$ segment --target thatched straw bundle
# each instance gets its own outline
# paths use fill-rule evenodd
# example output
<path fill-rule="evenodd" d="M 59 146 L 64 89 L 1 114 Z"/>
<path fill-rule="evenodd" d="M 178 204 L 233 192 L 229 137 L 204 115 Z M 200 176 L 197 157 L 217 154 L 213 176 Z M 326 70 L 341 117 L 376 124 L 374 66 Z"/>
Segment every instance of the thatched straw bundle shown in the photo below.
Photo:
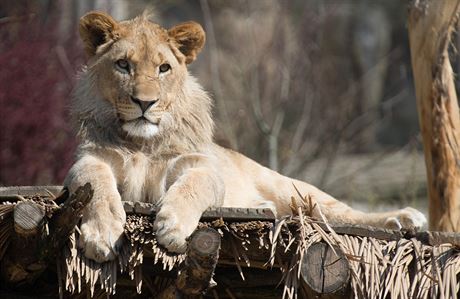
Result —
<path fill-rule="evenodd" d="M 284 287 L 283 298 L 303 298 L 307 292 L 301 269 L 303 257 L 313 244 L 322 242 L 344 253 L 348 261 L 350 272 L 351 296 L 357 298 L 456 298 L 460 291 L 460 248 L 458 244 L 431 244 L 415 236 L 410 237 L 395 233 L 396 237 L 380 239 L 371 235 L 361 234 L 343 234 L 323 219 L 314 219 L 310 210 L 316 207 L 311 199 L 304 199 L 300 205 L 293 201 L 293 215 L 275 221 L 226 221 L 226 219 L 206 220 L 200 226 L 213 227 L 222 235 L 222 248 L 218 266 L 233 264 L 244 278 L 245 267 L 254 267 L 266 269 L 272 267 L 281 269 Z M 169 253 L 157 244 L 153 227 L 154 215 L 128 214 L 125 230 L 127 241 L 121 251 L 117 261 L 99 264 L 84 257 L 77 247 L 79 231 L 75 230 L 56 262 L 61 294 L 65 291 L 77 294 L 86 289 L 92 297 L 98 288 L 108 294 L 114 294 L 120 273 L 126 272 L 134 282 L 138 293 L 143 290 L 142 281 L 148 279 L 147 288 L 154 297 L 165 287 L 163 280 L 151 280 L 152 273 L 143 279 L 141 266 L 145 263 L 161 264 L 162 272 L 158 277 L 170 272 L 174 273 L 186 256 Z M 7 249 L 11 238 L 14 234 L 12 213 L 14 209 L 15 202 L 1 202 L 0 207 L 0 262 Z M 48 219 L 56 207 L 42 200 L 30 198 L 47 207 Z M 164 277 L 174 277 L 173 273 Z"/>
<path fill-rule="evenodd" d="M 297 298 L 298 291 L 301 286 L 300 262 L 311 245 L 318 242 L 325 242 L 334 248 L 339 248 L 348 258 L 351 274 L 352 297 L 357 298 L 456 298 L 460 293 L 460 248 L 451 244 L 427 245 L 415 238 L 408 239 L 404 238 L 392 241 L 384 240 L 363 236 L 354 236 L 338 234 L 331 228 L 326 232 L 317 221 L 304 215 L 281 220 L 276 227 L 285 226 L 284 232 L 285 236 L 275 235 L 273 251 L 275 246 L 280 246 L 293 253 L 290 261 L 282 267 L 284 284 L 285 285 L 283 298 Z M 293 233 L 291 224 L 297 227 L 297 233 Z M 282 240 L 284 244 L 278 244 Z"/>

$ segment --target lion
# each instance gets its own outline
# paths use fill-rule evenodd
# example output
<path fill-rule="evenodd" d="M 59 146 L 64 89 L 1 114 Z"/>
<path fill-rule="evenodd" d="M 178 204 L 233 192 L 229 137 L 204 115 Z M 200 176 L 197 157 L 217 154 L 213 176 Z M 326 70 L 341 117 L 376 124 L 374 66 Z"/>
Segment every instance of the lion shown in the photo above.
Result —
<path fill-rule="evenodd" d="M 121 201 L 156 203 L 159 207 L 154 224 L 157 241 L 170 252 L 185 252 L 188 238 L 195 229 L 203 212 L 210 207 L 271 208 L 279 216 L 291 214 L 291 196 L 296 194 L 295 187 L 302 194 L 311 196 L 319 206 L 318 212 L 330 221 L 402 229 L 419 229 L 427 220 L 421 212 L 411 208 L 382 213 L 366 213 L 353 209 L 310 184 L 284 176 L 257 163 L 241 154 L 213 143 L 212 100 L 186 68 L 194 61 L 205 44 L 205 32 L 198 23 L 191 21 L 166 29 L 152 22 L 144 15 L 125 21 L 118 22 L 103 12 L 89 12 L 80 19 L 79 33 L 89 60 L 79 76 L 72 102 L 71 111 L 81 141 L 77 151 L 77 158 L 63 184 L 71 193 L 89 181 L 94 189 L 94 196 L 84 210 L 80 227 L 79 247 L 84 251 L 85 256 L 98 262 L 114 260 L 123 241 L 126 216 Z"/>

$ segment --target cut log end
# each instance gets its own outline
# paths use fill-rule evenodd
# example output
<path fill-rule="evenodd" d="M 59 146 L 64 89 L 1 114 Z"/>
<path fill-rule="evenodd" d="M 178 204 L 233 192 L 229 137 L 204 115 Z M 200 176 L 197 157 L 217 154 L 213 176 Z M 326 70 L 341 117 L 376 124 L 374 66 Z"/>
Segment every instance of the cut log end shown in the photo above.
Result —
<path fill-rule="evenodd" d="M 187 250 L 187 256 L 182 269 L 176 281 L 176 286 L 180 293 L 187 295 L 198 295 L 203 293 L 210 286 L 215 268 L 217 264 L 221 242 L 221 236 L 216 230 L 209 228 L 202 228 L 195 231 L 190 238 Z"/>
<path fill-rule="evenodd" d="M 214 254 L 219 250 L 221 243 L 221 238 L 219 233 L 213 229 L 209 228 L 200 229 L 195 231 L 195 232 L 191 237 L 189 244 L 189 252 L 192 252 L 201 256 L 206 256 Z"/>
<path fill-rule="evenodd" d="M 43 207 L 31 201 L 20 202 L 14 206 L 14 227 L 17 234 L 24 237 L 30 236 L 36 234 L 41 226 L 43 222 L 45 215 L 45 211 Z"/>
<path fill-rule="evenodd" d="M 348 261 L 342 251 L 337 247 L 331 248 L 328 244 L 322 243 L 316 243 L 309 247 L 302 260 L 301 269 L 302 278 L 314 295 L 333 294 L 338 294 L 339 298 L 341 293 L 342 294 L 346 293 L 349 285 L 349 277 L 350 277 Z"/>

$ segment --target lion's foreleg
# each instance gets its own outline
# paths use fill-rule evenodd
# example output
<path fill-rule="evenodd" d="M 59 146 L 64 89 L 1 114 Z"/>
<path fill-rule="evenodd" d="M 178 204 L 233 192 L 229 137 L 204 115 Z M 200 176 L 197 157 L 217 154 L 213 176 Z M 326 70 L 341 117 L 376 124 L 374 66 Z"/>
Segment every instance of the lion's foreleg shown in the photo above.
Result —
<path fill-rule="evenodd" d="M 190 236 L 197 226 L 202 213 L 209 207 L 221 205 L 224 197 L 224 185 L 220 177 L 212 168 L 204 166 L 185 169 L 182 173 L 169 188 L 161 201 L 161 206 L 156 218 L 154 226 L 158 242 L 171 251 L 178 252 L 184 252 L 186 248 L 186 238 Z"/>
<path fill-rule="evenodd" d="M 118 248 L 122 242 L 123 232 L 126 216 L 122 205 L 115 178 L 110 166 L 97 158 L 91 156 L 87 156 L 82 158 L 73 165 L 65 181 L 64 185 L 68 188 L 70 192 L 74 192 L 77 187 L 89 182 L 94 190 L 93 198 L 85 209 L 83 214 L 81 226 L 81 235 L 79 238 L 79 247 L 83 249 L 87 257 L 100 262 L 114 259 Z"/>

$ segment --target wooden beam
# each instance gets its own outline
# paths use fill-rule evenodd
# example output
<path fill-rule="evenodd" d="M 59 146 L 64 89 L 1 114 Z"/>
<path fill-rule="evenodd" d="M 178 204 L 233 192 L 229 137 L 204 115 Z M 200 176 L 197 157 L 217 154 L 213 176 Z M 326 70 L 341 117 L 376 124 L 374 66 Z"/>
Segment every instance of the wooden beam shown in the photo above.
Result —
<path fill-rule="evenodd" d="M 58 186 L 53 185 L 49 186 L 10 186 L 0 187 L 0 199 L 4 196 L 16 195 L 27 196 L 54 196 L 58 195 L 63 188 L 63 186 Z"/>
<path fill-rule="evenodd" d="M 323 223 L 318 223 L 322 229 L 329 233 L 330 226 L 337 234 L 344 234 L 353 236 L 368 237 L 389 241 L 396 241 L 405 238 L 415 238 L 424 244 L 432 246 L 448 243 L 460 247 L 460 235 L 455 233 L 441 232 L 434 232 L 426 231 L 422 232 L 396 231 L 382 228 L 360 225 L 337 223 L 329 223 L 329 227 Z M 212 208 L 205 211 L 200 220 L 202 222 L 209 222 L 223 218 L 226 223 L 233 222 L 260 221 L 274 222 L 276 218 L 270 209 L 231 208 L 222 207 L 220 208 Z M 126 213 L 130 215 L 134 214 L 155 217 L 158 208 L 155 204 L 147 203 L 133 202 L 123 201 L 123 205 Z"/>
<path fill-rule="evenodd" d="M 223 218 L 228 222 L 250 221 L 254 221 L 258 220 L 263 221 L 275 221 L 276 217 L 271 209 L 239 208 L 217 207 L 218 208 L 210 208 L 205 211 L 201 217 L 201 221 L 211 221 Z M 155 204 L 139 202 L 122 201 L 124 209 L 127 214 L 133 214 L 151 216 L 155 217 L 158 208 Z"/>
<path fill-rule="evenodd" d="M 330 223 L 330 227 L 338 234 L 345 234 L 355 236 L 370 237 L 389 241 L 415 237 L 424 244 L 433 246 L 445 243 L 450 243 L 460 247 L 460 235 L 443 232 L 416 232 L 418 233 L 396 231 L 360 225 L 334 223 Z M 213 221 L 221 218 L 228 222 L 261 221 L 266 221 L 273 222 L 276 218 L 270 209 L 227 208 L 222 207 L 220 208 L 212 208 L 205 211 L 201 219 L 202 222 L 209 221 Z M 132 202 L 124 201 L 123 204 L 125 211 L 128 215 L 133 214 L 149 216 L 155 217 L 158 207 L 150 203 Z M 2 187 L 6 195 L 0 195 L 0 201 L 3 199 L 10 201 L 25 201 L 24 196 L 13 193 L 17 190 L 38 190 L 31 187 L 34 186 L 27 186 L 25 187 Z M 62 194 L 58 198 L 59 202 L 67 200 L 68 196 L 64 191 L 56 192 L 61 186 L 42 186 L 37 194 L 44 194 L 49 189 L 55 189 L 56 194 Z M 325 231 L 329 231 L 328 226 L 318 223 Z M 11 190 L 7 192 L 4 190 Z"/>

